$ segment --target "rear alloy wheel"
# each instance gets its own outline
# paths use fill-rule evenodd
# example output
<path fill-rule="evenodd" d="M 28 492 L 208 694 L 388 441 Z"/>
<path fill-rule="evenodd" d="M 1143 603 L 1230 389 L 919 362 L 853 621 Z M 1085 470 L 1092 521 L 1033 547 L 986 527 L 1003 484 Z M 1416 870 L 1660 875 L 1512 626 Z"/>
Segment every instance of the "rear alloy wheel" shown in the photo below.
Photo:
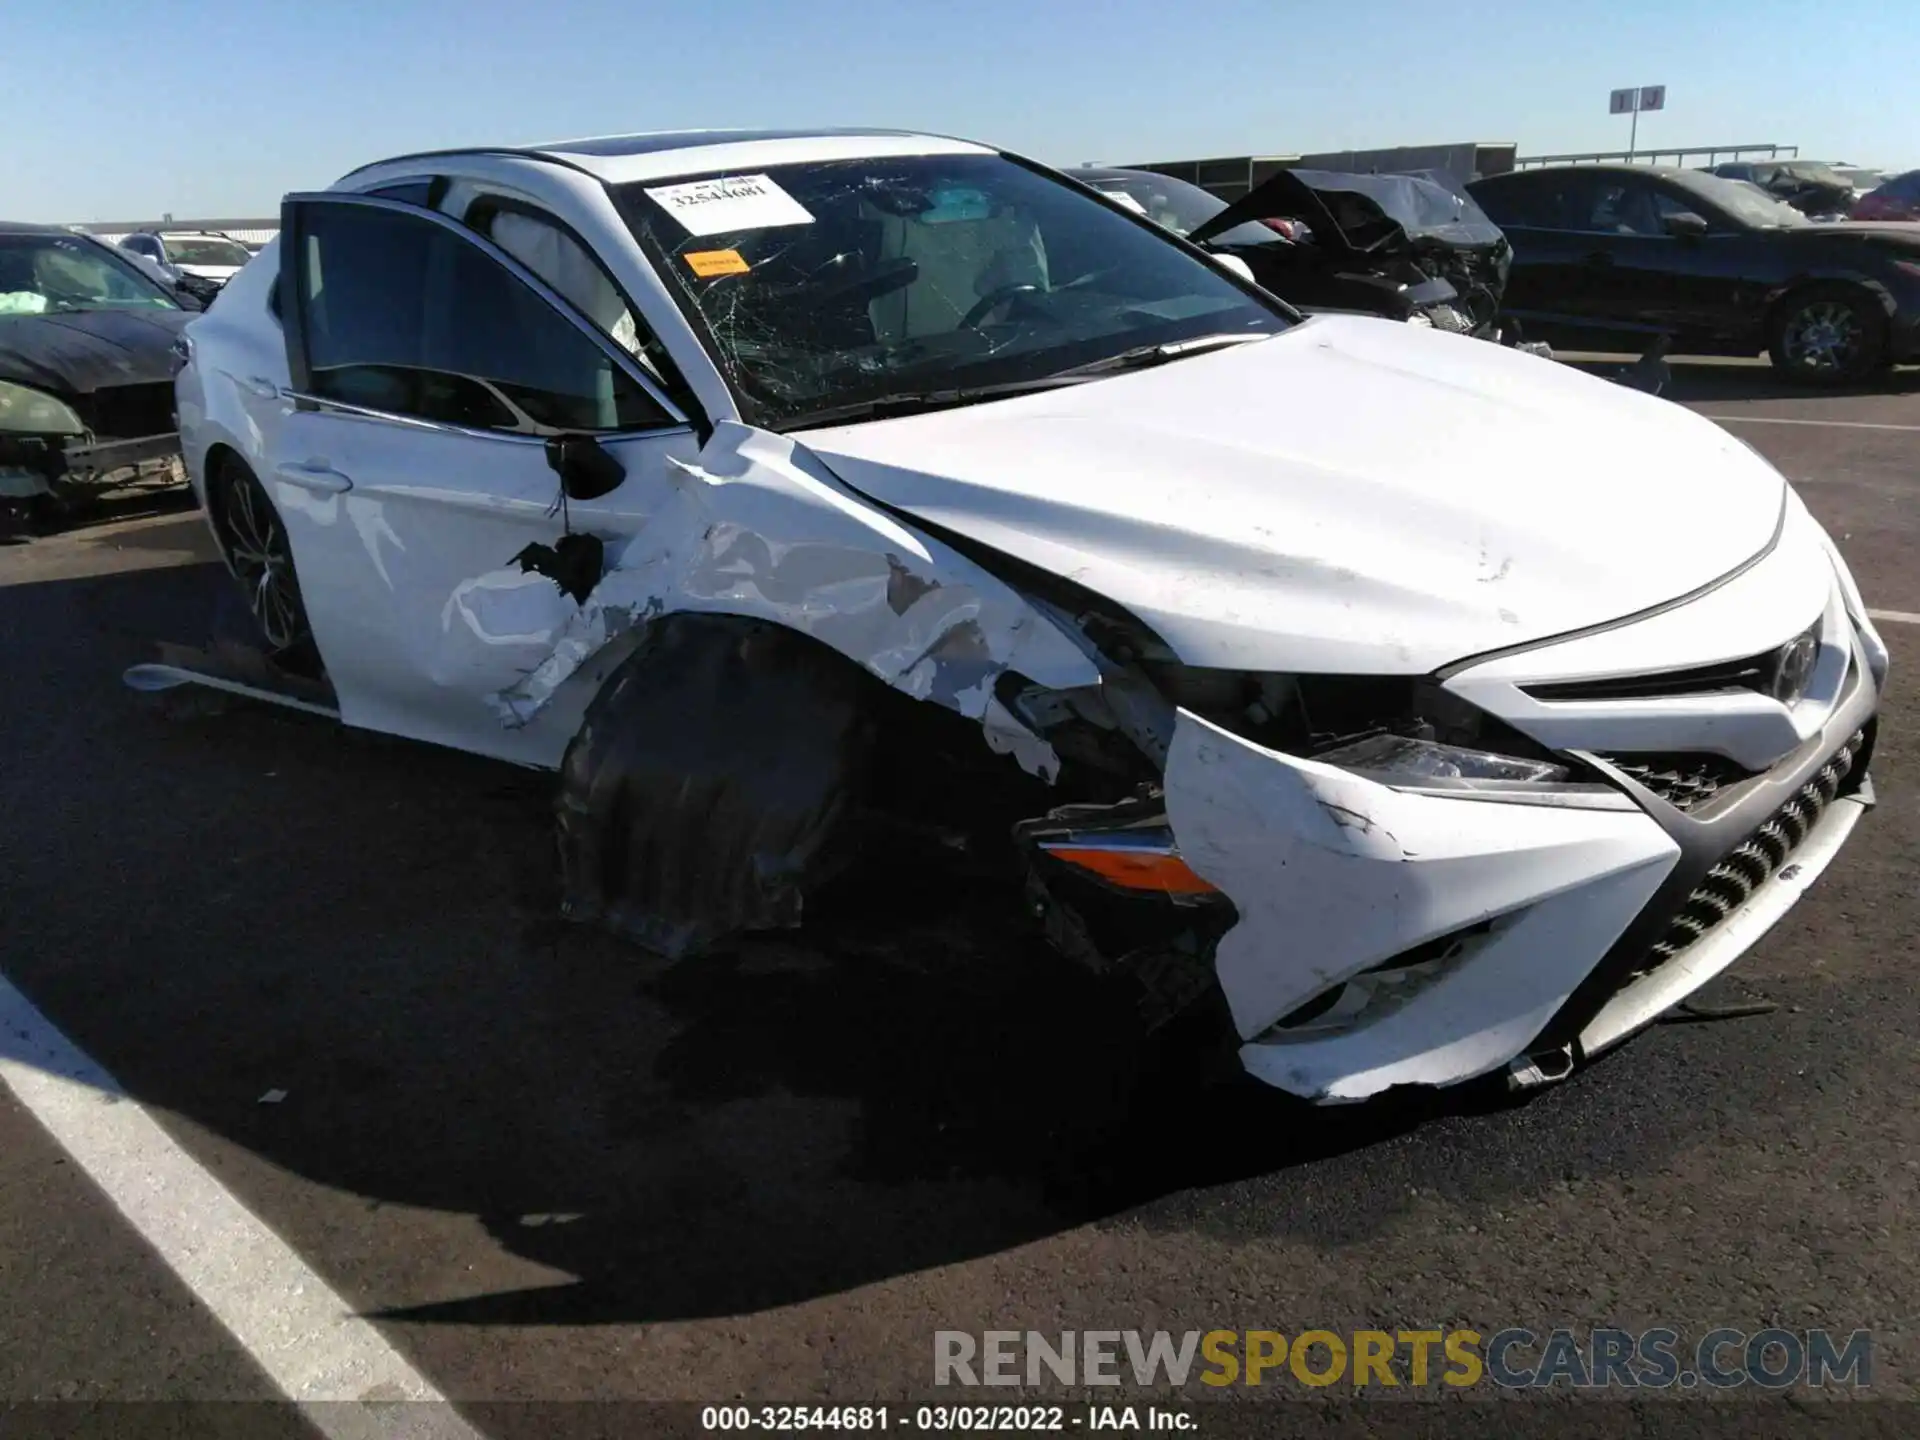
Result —
<path fill-rule="evenodd" d="M 212 484 L 213 511 L 226 557 L 273 659 L 295 668 L 308 669 L 315 652 L 284 523 L 257 478 L 237 459 L 227 458 L 220 464 Z"/>
<path fill-rule="evenodd" d="M 1811 383 L 1833 384 L 1859 380 L 1878 368 L 1887 351 L 1885 315 L 1873 297 L 1849 286 L 1815 286 L 1787 299 L 1775 320 L 1770 351 L 1773 364 L 1791 378 Z"/>

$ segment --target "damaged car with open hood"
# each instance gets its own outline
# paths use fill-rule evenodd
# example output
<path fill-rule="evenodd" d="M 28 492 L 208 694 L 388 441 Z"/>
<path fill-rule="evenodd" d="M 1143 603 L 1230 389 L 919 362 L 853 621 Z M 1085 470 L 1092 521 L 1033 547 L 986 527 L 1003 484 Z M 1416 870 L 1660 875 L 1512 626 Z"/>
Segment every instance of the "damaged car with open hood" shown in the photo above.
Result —
<path fill-rule="evenodd" d="M 0 514 L 33 520 L 111 486 L 180 484 L 179 442 L 174 421 L 175 344 L 196 307 L 182 301 L 109 246 L 85 235 L 49 226 L 0 224 Z"/>
<path fill-rule="evenodd" d="M 1692 412 L 1503 347 L 1370 317 L 1302 316 L 1196 247 L 1042 166 L 984 145 L 899 131 L 662 134 L 397 157 L 285 202 L 279 239 L 189 329 L 178 394 L 188 468 L 215 535 L 300 703 L 355 725 L 554 771 L 566 912 L 689 962 L 745 933 L 799 924 L 819 886 L 863 862 L 863 826 L 897 810 L 1008 839 L 1010 905 L 1027 904 L 1060 950 L 1172 1016 L 1211 1006 L 1251 1075 L 1314 1101 L 1358 1100 L 1398 1087 L 1552 1080 L 1656 1018 L 1745 952 L 1827 866 L 1873 798 L 1868 773 L 1888 656 L 1839 553 L 1779 471 Z M 1686 545 L 1649 540 L 1650 513 Z"/>
<path fill-rule="evenodd" d="M 1399 174 L 1352 174 L 1305 169 L 1281 169 L 1230 204 L 1185 181 L 1153 172 L 1089 167 L 1069 172 L 1073 178 L 1127 205 L 1215 254 L 1238 257 L 1262 286 L 1309 313 L 1355 311 L 1487 338 L 1500 340 L 1499 309 L 1512 252 L 1504 234 L 1451 178 L 1438 170 Z"/>

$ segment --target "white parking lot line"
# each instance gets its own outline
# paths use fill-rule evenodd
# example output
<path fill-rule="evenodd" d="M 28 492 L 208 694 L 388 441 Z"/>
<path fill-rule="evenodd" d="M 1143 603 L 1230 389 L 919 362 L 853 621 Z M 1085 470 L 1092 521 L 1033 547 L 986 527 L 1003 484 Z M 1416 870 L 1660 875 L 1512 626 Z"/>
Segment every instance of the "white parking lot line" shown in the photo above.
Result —
<path fill-rule="evenodd" d="M 395 1436 L 418 1440 L 480 1440 L 479 1432 L 367 1322 L 359 1318 L 285 1243 L 181 1149 L 105 1070 L 71 1043 L 22 993 L 0 977 L 0 1078 L 306 1418 L 331 1440 L 366 1440 Z"/>
<path fill-rule="evenodd" d="M 1705 418 L 1724 423 L 1767 424 L 1909 432 L 1920 432 L 1920 424 L 1897 424 L 1891 423 L 1740 415 L 1698 412 Z"/>
<path fill-rule="evenodd" d="M 1920 624 L 1920 613 L 1890 610 L 1869 609 L 1867 613 L 1872 620 L 1909 624 Z"/>

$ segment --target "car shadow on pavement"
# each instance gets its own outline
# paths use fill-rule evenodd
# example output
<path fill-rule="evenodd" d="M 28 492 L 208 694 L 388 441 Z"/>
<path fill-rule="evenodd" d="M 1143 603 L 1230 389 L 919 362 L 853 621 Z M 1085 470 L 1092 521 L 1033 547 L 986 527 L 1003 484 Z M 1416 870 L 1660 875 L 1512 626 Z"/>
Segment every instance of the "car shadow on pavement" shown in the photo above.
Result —
<path fill-rule="evenodd" d="M 1205 1085 L 1177 1069 L 1146 1069 L 1110 999 L 1043 946 L 996 879 L 894 867 L 841 890 L 816 927 L 671 965 L 555 919 L 549 778 L 246 703 L 177 705 L 129 693 L 117 677 L 158 639 L 196 640 L 224 576 L 208 565 L 0 588 L 0 626 L 16 681 L 0 730 L 13 764 L 0 768 L 7 975 L 69 1035 L 201 1154 L 234 1145 L 299 1178 L 294 1184 L 256 1167 L 239 1191 L 269 1222 L 299 1233 L 311 1183 L 366 1200 L 350 1250 L 376 1246 L 388 1205 L 478 1218 L 503 1250 L 578 1279 L 439 1303 L 376 1294 L 375 1313 L 422 1322 L 559 1325 L 742 1314 L 996 1252 L 1169 1195 L 1352 1152 L 1478 1102 L 1469 1096 L 1316 1111 L 1249 1082 Z"/>

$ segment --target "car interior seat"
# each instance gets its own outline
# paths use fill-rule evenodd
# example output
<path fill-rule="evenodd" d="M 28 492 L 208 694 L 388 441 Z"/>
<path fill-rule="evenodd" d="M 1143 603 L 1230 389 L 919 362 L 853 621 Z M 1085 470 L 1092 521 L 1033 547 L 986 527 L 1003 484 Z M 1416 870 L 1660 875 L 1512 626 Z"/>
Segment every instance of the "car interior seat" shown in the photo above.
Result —
<path fill-rule="evenodd" d="M 881 215 L 879 257 L 911 259 L 918 269 L 913 281 L 894 293 L 875 298 L 868 306 L 877 336 L 890 344 L 950 333 L 981 298 L 1014 283 L 1048 287 L 1045 244 L 1036 224 L 1006 207 L 998 212 L 976 217 L 944 218 L 937 210 L 921 215 Z"/>

